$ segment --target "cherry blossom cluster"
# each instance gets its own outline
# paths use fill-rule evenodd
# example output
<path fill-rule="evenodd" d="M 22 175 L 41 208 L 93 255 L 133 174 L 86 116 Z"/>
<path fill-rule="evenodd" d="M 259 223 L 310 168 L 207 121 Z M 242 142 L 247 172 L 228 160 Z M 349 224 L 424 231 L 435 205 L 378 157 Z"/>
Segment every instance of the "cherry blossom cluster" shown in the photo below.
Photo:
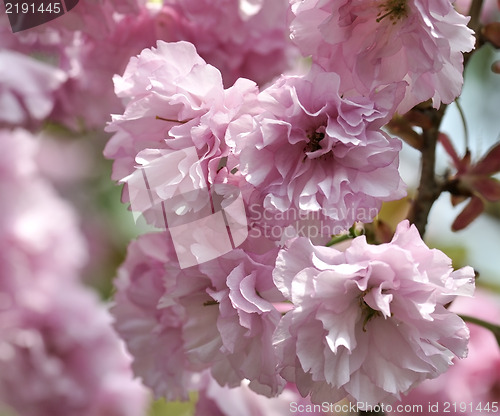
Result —
<path fill-rule="evenodd" d="M 430 112 L 454 101 L 463 84 L 463 54 L 472 51 L 476 40 L 499 45 L 498 28 L 491 18 L 498 1 L 485 1 L 482 19 L 489 24 L 477 37 L 467 25 L 471 0 L 353 0 L 82 0 L 69 13 L 31 30 L 12 34 L 6 13 L 0 13 L 0 371 L 0 409 L 20 415 L 145 416 L 150 399 L 146 385 L 157 399 L 190 400 L 197 391 L 195 415 L 240 415 L 324 414 L 313 404 L 360 403 L 370 406 L 398 401 L 494 401 L 498 382 L 498 350 L 491 348 L 491 334 L 469 329 L 458 315 L 474 292 L 475 272 L 468 266 L 455 270 L 446 254 L 425 244 L 415 225 L 406 219 L 380 237 L 377 219 L 383 203 L 403 199 L 408 192 L 399 172 L 401 141 L 387 133 L 390 127 L 406 121 L 420 151 L 422 135 L 412 126 L 433 130 L 455 167 L 444 175 L 442 191 L 450 192 L 453 204 L 470 199 L 452 228 L 463 229 L 486 209 L 486 201 L 500 201 L 500 183 L 493 177 L 500 169 L 500 144 L 475 162 L 467 149 L 461 158 L 448 137 L 426 118 Z M 158 231 L 145 234 L 131 242 L 115 280 L 111 311 L 82 282 L 82 268 L 99 249 L 86 247 L 105 232 L 93 229 L 84 240 L 75 210 L 58 193 L 41 165 L 41 149 L 50 154 L 44 132 L 84 138 L 113 162 L 112 179 L 123 185 L 122 201 Z M 64 159 L 61 148 L 45 166 L 69 182 L 79 168 Z M 436 393 L 436 377 L 443 376 L 449 387 Z M 471 406 L 456 414 L 475 414 Z"/>
<path fill-rule="evenodd" d="M 263 86 L 260 79 L 228 78 L 217 68 L 217 59 L 202 58 L 203 44 L 191 43 L 188 35 L 176 42 L 161 41 L 132 58 L 122 74 L 114 77 L 116 95 L 123 100 L 124 111 L 113 115 L 106 131 L 113 133 L 104 154 L 114 161 L 112 178 L 124 184 L 123 199 L 162 232 L 146 234 L 130 244 L 126 260 L 118 271 L 114 310 L 115 326 L 134 358 L 133 369 L 159 398 L 187 399 L 190 390 L 212 391 L 213 379 L 224 388 L 248 389 L 270 398 L 295 389 L 314 403 L 335 402 L 345 398 L 371 405 L 396 400 L 422 382 L 446 372 L 456 357 L 466 357 L 469 332 L 462 319 L 446 308 L 457 296 L 471 296 L 474 290 L 474 271 L 470 266 L 454 271 L 449 258 L 438 250 L 428 248 L 414 226 L 403 220 L 387 243 L 376 245 L 357 234 L 344 246 L 325 246 L 332 236 L 375 220 L 383 202 L 398 200 L 407 194 L 398 170 L 401 143 L 382 129 L 393 116 L 431 98 L 434 107 L 453 101 L 462 89 L 463 53 L 472 50 L 475 40 L 465 17 L 456 12 L 449 0 L 430 1 L 414 0 L 386 1 L 292 0 L 288 12 L 292 41 L 311 62 L 309 69 L 286 73 Z M 177 30 L 170 22 L 177 14 L 194 15 L 205 12 L 205 2 L 166 2 L 165 30 Z M 249 22 L 268 6 L 266 1 L 242 1 L 239 15 L 225 19 L 231 24 L 239 19 Z M 214 231 L 219 225 L 228 234 L 243 223 L 247 232 L 241 242 L 231 235 L 232 250 L 219 250 Z M 193 224 L 205 215 L 221 220 L 213 229 Z M 230 209 L 240 197 L 246 209 L 245 222 Z M 185 266 L 186 252 L 196 261 Z M 193 243 L 179 245 L 179 236 Z"/>

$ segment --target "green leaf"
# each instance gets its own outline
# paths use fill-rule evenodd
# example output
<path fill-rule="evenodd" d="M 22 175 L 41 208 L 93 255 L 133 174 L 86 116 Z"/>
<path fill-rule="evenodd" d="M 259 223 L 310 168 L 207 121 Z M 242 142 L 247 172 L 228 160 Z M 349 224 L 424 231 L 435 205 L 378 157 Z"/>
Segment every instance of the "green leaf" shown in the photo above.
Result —
<path fill-rule="evenodd" d="M 195 407 L 197 399 L 197 393 L 190 393 L 190 400 L 185 402 L 177 401 L 166 402 L 164 399 L 160 399 L 153 402 L 150 409 L 149 416 L 193 416 L 195 411 Z"/>

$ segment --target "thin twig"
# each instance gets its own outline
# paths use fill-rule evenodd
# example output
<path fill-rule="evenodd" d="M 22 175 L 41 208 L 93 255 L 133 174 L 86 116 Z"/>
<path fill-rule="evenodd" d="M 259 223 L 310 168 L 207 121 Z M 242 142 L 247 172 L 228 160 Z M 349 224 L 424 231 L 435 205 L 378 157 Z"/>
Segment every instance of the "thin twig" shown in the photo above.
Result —
<path fill-rule="evenodd" d="M 469 136 L 468 127 L 464 111 L 459 101 L 458 97 L 455 101 L 455 103 L 459 112 L 463 125 L 464 132 L 465 146 L 465 151 L 469 150 L 469 145 L 470 141 L 469 140 Z"/>

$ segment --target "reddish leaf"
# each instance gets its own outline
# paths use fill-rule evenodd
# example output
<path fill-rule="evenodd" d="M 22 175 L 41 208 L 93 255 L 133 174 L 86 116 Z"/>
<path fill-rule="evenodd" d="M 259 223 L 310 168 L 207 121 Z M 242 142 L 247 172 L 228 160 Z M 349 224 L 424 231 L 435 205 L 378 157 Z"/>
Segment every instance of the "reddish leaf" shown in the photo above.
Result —
<path fill-rule="evenodd" d="M 500 74 L 500 61 L 496 61 L 492 63 L 491 68 L 491 69 L 493 73 Z"/>
<path fill-rule="evenodd" d="M 451 227 L 453 231 L 457 231 L 461 230 L 465 228 L 482 213 L 484 209 L 484 205 L 480 198 L 476 196 L 473 196 L 470 201 L 461 213 L 457 217 L 453 223 Z"/>
<path fill-rule="evenodd" d="M 483 175 L 490 175 L 500 171 L 500 143 L 496 143 L 488 152 L 470 171 L 471 173 Z"/>
<path fill-rule="evenodd" d="M 456 152 L 454 147 L 449 138 L 446 134 L 442 133 L 439 133 L 438 139 L 439 141 L 442 145 L 445 150 L 452 159 L 455 166 L 459 172 L 461 172 L 465 171 L 466 166 L 463 162 L 463 160 L 459 158 L 458 154 Z"/>
<path fill-rule="evenodd" d="M 473 179 L 471 183 L 473 188 L 477 191 L 486 199 L 491 202 L 500 201 L 500 182 L 494 178 L 488 177 L 478 177 Z"/>
<path fill-rule="evenodd" d="M 451 195 L 451 202 L 453 206 L 455 206 L 463 202 L 467 199 L 469 198 L 469 196 L 457 195 Z"/>

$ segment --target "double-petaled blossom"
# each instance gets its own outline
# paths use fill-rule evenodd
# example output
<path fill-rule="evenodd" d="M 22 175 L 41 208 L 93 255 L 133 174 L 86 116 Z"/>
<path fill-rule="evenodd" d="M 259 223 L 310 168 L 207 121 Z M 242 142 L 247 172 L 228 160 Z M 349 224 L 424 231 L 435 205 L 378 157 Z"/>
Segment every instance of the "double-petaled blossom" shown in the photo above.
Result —
<path fill-rule="evenodd" d="M 206 188 L 217 181 L 222 182 L 227 178 L 232 162 L 228 159 L 230 147 L 226 145 L 225 138 L 228 125 L 239 117 L 259 110 L 255 105 L 258 89 L 252 81 L 240 79 L 230 88 L 224 89 L 219 70 L 205 62 L 197 53 L 193 45 L 186 42 L 168 43 L 159 41 L 156 48 L 146 49 L 137 57 L 132 58 L 122 77 L 115 77 L 116 94 L 126 102 L 125 114 L 115 116 L 107 131 L 116 132 L 109 142 L 105 150 L 106 157 L 115 159 L 113 178 L 126 182 L 132 204 L 147 208 L 149 201 L 143 175 L 148 178 L 148 185 L 156 200 L 165 201 L 179 195 Z M 144 203 L 140 202 L 142 197 L 148 200 Z"/>
<path fill-rule="evenodd" d="M 114 297 L 114 304 L 111 311 L 115 319 L 115 327 L 133 357 L 133 370 L 153 392 L 158 397 L 165 397 L 169 400 L 188 399 L 187 393 L 192 387 L 192 376 L 198 368 L 189 361 L 185 351 L 182 330 L 183 325 L 187 319 L 186 314 L 188 307 L 184 300 L 189 296 L 195 300 L 200 300 L 201 305 L 210 298 L 203 293 L 209 282 L 201 277 L 181 275 L 178 280 L 176 275 L 171 274 L 167 283 L 165 270 L 169 262 L 173 261 L 173 249 L 163 233 L 142 236 L 129 245 L 126 260 L 120 268 L 114 283 L 117 291 Z M 160 300 L 167 290 L 174 292 L 176 282 L 183 288 L 177 290 L 177 305 L 168 307 L 159 305 Z M 209 330 L 202 330 L 204 325 L 213 329 L 213 317 L 205 313 L 198 317 L 200 324 L 199 338 L 212 336 Z M 206 312 L 216 312 L 213 307 Z"/>
<path fill-rule="evenodd" d="M 277 360 L 272 343 L 272 336 L 281 316 L 274 304 L 284 299 L 272 283 L 272 265 L 277 253 L 277 249 L 261 256 L 250 256 L 242 250 L 237 249 L 213 261 L 181 270 L 175 258 L 174 248 L 168 233 L 146 234 L 129 246 L 128 257 L 120 269 L 116 284 L 117 292 L 113 309 L 118 333 L 122 336 L 134 358 L 134 370 L 159 397 L 165 396 L 169 399 L 187 398 L 188 390 L 192 388 L 196 373 L 209 369 L 218 383 L 232 387 L 239 386 L 243 378 L 248 380 L 251 389 L 267 396 L 277 395 L 283 387 L 284 381 L 276 372 Z"/>
<path fill-rule="evenodd" d="M 284 76 L 259 94 L 259 103 L 263 111 L 253 119 L 253 125 L 234 138 L 235 148 L 240 158 L 240 168 L 247 181 L 255 187 L 260 196 L 260 203 L 267 212 L 266 216 L 285 218 L 292 212 L 297 217 L 312 214 L 322 218 L 330 234 L 335 234 L 349 228 L 356 221 L 371 222 L 378 212 L 383 201 L 399 199 L 405 195 L 405 186 L 400 177 L 398 170 L 400 143 L 383 132 L 380 127 L 390 118 L 393 103 L 391 99 L 401 93 L 401 85 L 392 86 L 380 91 L 368 98 L 363 97 L 343 98 L 339 92 L 340 79 L 337 74 L 323 71 L 319 66 L 314 66 L 306 76 Z"/>
<path fill-rule="evenodd" d="M 345 251 L 314 246 L 305 238 L 296 239 L 279 254 L 273 275 L 276 285 L 295 307 L 282 318 L 275 336 L 275 343 L 280 353 L 281 373 L 287 380 L 295 382 L 302 395 L 310 394 L 313 402 L 335 402 L 347 396 L 355 401 L 373 405 L 398 397 L 426 379 L 437 377 L 448 369 L 454 357 L 466 357 L 469 330 L 460 317 L 445 308 L 457 295 L 471 295 L 474 289 L 474 273 L 470 266 L 454 271 L 449 258 L 440 251 L 429 249 L 421 239 L 415 227 L 405 221 L 400 223 L 391 242 L 376 246 L 368 245 L 364 236 L 356 237 Z"/>
<path fill-rule="evenodd" d="M 470 51 L 474 46 L 475 39 L 471 30 L 466 25 L 469 19 L 456 12 L 450 0 L 292 0 L 291 5 L 292 14 L 291 25 L 291 37 L 305 55 L 311 55 L 313 60 L 328 70 L 337 72 L 341 78 L 341 92 L 348 95 L 353 92 L 365 95 L 381 86 L 405 80 L 407 84 L 404 100 L 399 104 L 398 111 L 403 114 L 418 103 L 431 99 L 437 109 L 441 103 L 450 103 L 459 95 L 463 81 L 463 52 Z"/>
<path fill-rule="evenodd" d="M 456 406 L 450 406 L 450 416 L 473 416 L 484 411 L 491 415 L 500 415 L 500 408 L 497 402 L 500 383 L 500 350 L 494 334 L 489 330 L 473 323 L 468 323 L 470 334 L 467 360 L 455 360 L 453 367 L 439 378 L 425 381 L 401 399 L 401 404 L 414 406 L 418 405 L 422 406 L 420 414 L 427 416 L 432 416 L 434 408 L 429 408 L 428 403 L 456 403 Z M 486 291 L 478 289 L 473 298 L 458 297 L 450 307 L 451 311 L 475 317 L 496 325 L 500 324 L 500 315 L 499 298 Z M 393 413 L 395 416 L 402 413 Z"/>

